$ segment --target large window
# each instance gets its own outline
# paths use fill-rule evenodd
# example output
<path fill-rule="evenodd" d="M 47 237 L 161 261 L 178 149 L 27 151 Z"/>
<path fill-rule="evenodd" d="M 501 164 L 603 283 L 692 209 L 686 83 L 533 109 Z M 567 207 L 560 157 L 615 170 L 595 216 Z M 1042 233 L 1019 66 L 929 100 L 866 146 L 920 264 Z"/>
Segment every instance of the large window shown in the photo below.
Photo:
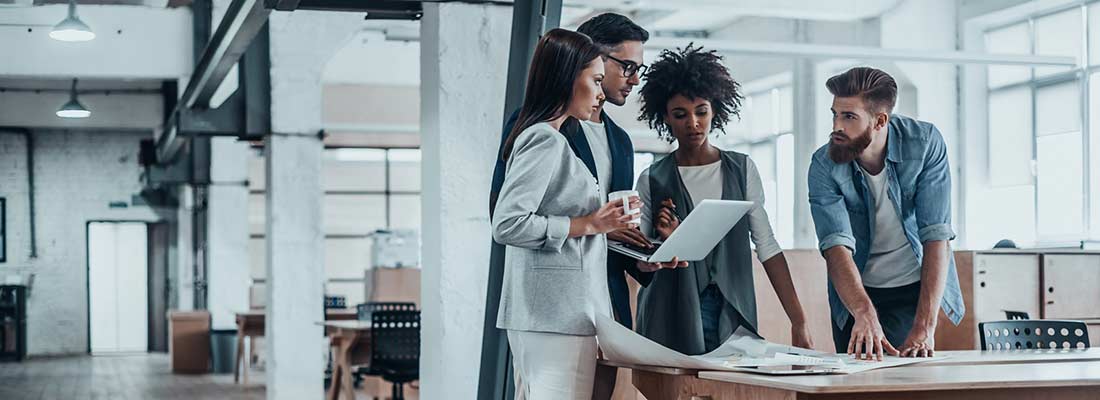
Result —
<path fill-rule="evenodd" d="M 326 293 L 346 296 L 348 305 L 364 302 L 364 271 L 371 267 L 372 233 L 380 229 L 420 229 L 421 181 L 420 183 L 420 149 L 339 148 L 325 150 L 322 165 L 322 184 L 325 192 L 323 203 L 323 228 L 325 236 L 325 255 Z M 263 178 L 263 157 L 257 154 L 252 163 L 250 181 L 250 217 L 252 277 L 261 282 L 266 274 L 264 244 L 265 216 L 265 184 Z"/>
<path fill-rule="evenodd" d="M 719 139 L 719 146 L 748 154 L 756 165 L 764 188 L 766 210 L 777 240 L 783 248 L 792 248 L 794 243 L 794 183 L 793 108 L 791 88 L 788 84 L 749 92 L 744 101 L 741 121 L 732 121 L 727 129 L 728 134 Z"/>
<path fill-rule="evenodd" d="M 1091 200 L 1100 199 L 1096 181 L 1100 146 L 1096 146 L 1096 123 L 1086 124 L 1090 118 L 1095 120 L 1096 111 L 1082 112 L 1100 103 L 1096 82 L 1100 68 L 1100 29 L 1096 23 L 1100 20 L 1100 1 L 1087 5 L 1075 5 L 987 31 L 985 35 L 986 51 L 993 53 L 1009 53 L 1075 57 L 1079 62 L 1075 67 L 1040 67 L 988 66 L 989 176 L 993 194 L 989 206 L 1016 221 L 1030 221 L 1030 226 L 1006 222 L 1006 237 L 1043 244 L 1072 242 L 1085 239 L 1091 230 L 1094 236 L 1100 233 L 1100 209 L 1089 206 Z"/>

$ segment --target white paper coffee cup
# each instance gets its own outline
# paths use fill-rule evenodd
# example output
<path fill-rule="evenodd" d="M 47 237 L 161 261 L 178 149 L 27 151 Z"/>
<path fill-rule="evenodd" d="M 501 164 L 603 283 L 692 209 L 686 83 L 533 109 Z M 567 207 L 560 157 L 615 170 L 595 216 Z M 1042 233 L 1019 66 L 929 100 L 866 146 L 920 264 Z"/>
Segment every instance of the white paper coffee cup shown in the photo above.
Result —
<path fill-rule="evenodd" d="M 634 190 L 623 190 L 610 193 L 608 197 L 609 201 L 617 201 L 621 200 L 623 203 L 624 213 L 628 215 L 635 215 L 635 218 L 630 222 L 634 224 L 640 224 L 641 220 L 641 211 L 639 207 L 631 208 L 630 202 L 630 198 L 639 196 L 638 192 Z"/>

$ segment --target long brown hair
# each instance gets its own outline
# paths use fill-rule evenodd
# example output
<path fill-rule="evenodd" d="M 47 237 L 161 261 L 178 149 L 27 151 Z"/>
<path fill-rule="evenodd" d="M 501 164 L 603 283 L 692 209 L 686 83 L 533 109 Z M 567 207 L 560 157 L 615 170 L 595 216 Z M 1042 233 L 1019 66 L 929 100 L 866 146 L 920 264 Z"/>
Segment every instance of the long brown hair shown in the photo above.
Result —
<path fill-rule="evenodd" d="M 546 33 L 537 44 L 529 70 L 523 105 L 515 123 L 505 142 L 500 159 L 507 161 L 512 152 L 514 143 L 521 132 L 535 124 L 556 119 L 564 113 L 572 99 L 574 83 L 578 76 L 589 63 L 601 56 L 601 51 L 588 36 L 570 30 L 555 28 Z"/>

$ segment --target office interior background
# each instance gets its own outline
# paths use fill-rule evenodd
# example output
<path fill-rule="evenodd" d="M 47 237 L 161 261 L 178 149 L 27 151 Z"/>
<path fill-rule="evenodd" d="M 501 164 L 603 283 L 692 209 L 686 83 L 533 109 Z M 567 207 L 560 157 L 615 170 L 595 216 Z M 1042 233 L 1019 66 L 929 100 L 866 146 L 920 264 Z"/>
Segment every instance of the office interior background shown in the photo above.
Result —
<path fill-rule="evenodd" d="M 512 1 L 403 2 L 411 11 L 364 11 L 381 0 L 340 8 L 335 1 L 148 0 L 0 0 L 0 284 L 20 287 L 23 315 L 7 317 L 5 352 L 18 361 L 0 363 L 0 398 L 170 397 L 156 388 L 176 387 L 202 398 L 304 398 L 321 396 L 332 371 L 321 310 L 328 300 L 348 307 L 375 300 L 415 302 L 420 312 L 419 380 L 406 387 L 406 396 L 430 399 L 476 398 L 479 384 L 490 253 L 488 190 L 506 105 L 514 22 Z M 692 43 L 718 51 L 746 94 L 741 117 L 712 139 L 717 146 L 746 153 L 756 162 L 765 185 L 768 215 L 784 250 L 817 248 L 807 201 L 806 176 L 810 154 L 829 139 L 831 99 L 824 80 L 853 66 L 869 65 L 889 72 L 900 84 L 896 112 L 934 123 L 942 132 L 950 155 L 955 251 L 986 251 L 1005 238 L 1023 250 L 1100 248 L 1100 2 L 1075 0 L 664 0 L 560 0 L 560 26 L 573 29 L 589 17 L 608 11 L 625 14 L 651 33 L 644 59 Z M 185 323 L 186 312 L 206 312 L 210 344 L 235 344 L 241 312 L 268 310 L 266 336 L 248 342 L 249 384 L 234 383 L 232 374 L 166 375 L 173 365 L 170 309 Z M 638 120 L 637 87 L 625 106 L 605 108 L 635 142 L 635 174 L 674 149 Z M 59 21 L 76 16 L 95 37 L 87 40 L 81 27 L 57 35 Z M 1100 255 L 1088 259 L 1087 286 L 1100 287 Z"/>

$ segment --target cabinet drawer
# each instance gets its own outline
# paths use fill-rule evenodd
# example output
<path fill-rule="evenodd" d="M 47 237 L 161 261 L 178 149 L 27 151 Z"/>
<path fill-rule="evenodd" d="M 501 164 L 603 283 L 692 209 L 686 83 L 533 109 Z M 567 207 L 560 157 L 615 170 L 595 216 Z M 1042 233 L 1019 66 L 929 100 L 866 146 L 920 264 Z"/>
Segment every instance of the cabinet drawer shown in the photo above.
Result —
<path fill-rule="evenodd" d="M 1040 318 L 1040 305 L 1039 256 L 1035 254 L 978 254 L 974 260 L 974 318 L 978 322 L 1005 320 L 1004 310 L 1022 311 L 1028 313 L 1031 318 Z"/>
<path fill-rule="evenodd" d="M 1043 256 L 1043 286 L 1042 291 L 1043 313 L 1042 317 L 1048 319 L 1100 319 L 1100 255 L 1078 255 L 1056 254 Z"/>

